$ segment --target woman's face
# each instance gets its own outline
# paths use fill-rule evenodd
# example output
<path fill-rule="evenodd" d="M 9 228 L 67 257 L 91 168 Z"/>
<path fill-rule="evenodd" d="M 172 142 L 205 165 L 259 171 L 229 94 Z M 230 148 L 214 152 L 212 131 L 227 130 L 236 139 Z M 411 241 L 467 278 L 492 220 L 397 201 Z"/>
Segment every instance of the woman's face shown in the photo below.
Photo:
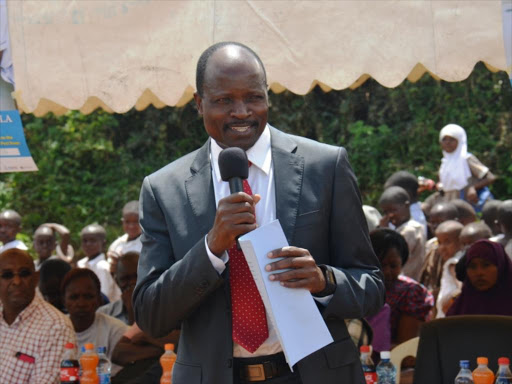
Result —
<path fill-rule="evenodd" d="M 476 257 L 470 261 L 466 268 L 468 278 L 473 287 L 479 291 L 486 291 L 492 288 L 496 284 L 498 277 L 498 269 L 496 265 L 489 261 L 480 257 Z"/>
<path fill-rule="evenodd" d="M 399 251 L 393 247 L 388 250 L 385 254 L 381 262 L 382 271 L 384 275 L 384 278 L 386 287 L 391 287 L 397 279 L 401 271 L 402 266 L 402 262 Z"/>
<path fill-rule="evenodd" d="M 458 140 L 456 138 L 449 136 L 444 136 L 442 140 L 441 141 L 441 146 L 442 150 L 448 153 L 450 153 L 454 152 L 457 148 L 458 144 Z"/>

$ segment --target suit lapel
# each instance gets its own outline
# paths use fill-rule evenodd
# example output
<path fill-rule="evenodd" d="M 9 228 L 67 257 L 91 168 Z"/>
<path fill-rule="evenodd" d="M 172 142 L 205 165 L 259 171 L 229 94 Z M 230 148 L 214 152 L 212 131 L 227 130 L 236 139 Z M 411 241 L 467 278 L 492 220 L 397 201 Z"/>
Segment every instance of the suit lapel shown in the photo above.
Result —
<path fill-rule="evenodd" d="M 298 213 L 304 169 L 304 159 L 302 156 L 295 154 L 297 146 L 295 142 L 287 135 L 271 127 L 271 141 L 276 199 L 276 215 L 280 222 L 288 242 L 292 242 L 296 220 Z"/>
<path fill-rule="evenodd" d="M 192 175 L 185 181 L 185 185 L 188 201 L 196 218 L 199 232 L 203 235 L 207 233 L 211 228 L 215 219 L 216 209 L 215 197 L 213 188 L 210 161 L 210 138 L 199 150 L 190 168 Z"/>

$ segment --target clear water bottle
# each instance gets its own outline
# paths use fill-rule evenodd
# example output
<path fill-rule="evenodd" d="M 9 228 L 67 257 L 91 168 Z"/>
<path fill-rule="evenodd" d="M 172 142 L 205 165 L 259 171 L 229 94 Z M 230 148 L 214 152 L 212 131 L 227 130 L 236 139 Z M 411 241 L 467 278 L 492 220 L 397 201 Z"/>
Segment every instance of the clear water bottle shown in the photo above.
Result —
<path fill-rule="evenodd" d="M 473 384 L 473 378 L 472 373 L 470 369 L 470 365 L 468 360 L 461 360 L 459 364 L 460 364 L 460 370 L 458 374 L 455 379 L 455 384 Z"/>
<path fill-rule="evenodd" d="M 498 359 L 498 363 L 499 367 L 497 372 L 496 375 L 496 379 L 495 384 L 512 384 L 512 373 L 509 366 L 510 362 L 509 358 L 503 357 L 502 357 Z"/>
<path fill-rule="evenodd" d="M 378 378 L 378 384 L 396 384 L 396 369 L 390 360 L 390 351 L 382 351 L 380 354 L 381 360 L 378 365 L 376 369 Z"/>
<path fill-rule="evenodd" d="M 99 360 L 97 368 L 97 372 L 99 379 L 99 384 L 111 384 L 111 369 L 112 365 L 106 354 L 106 347 L 98 347 L 97 350 Z"/>

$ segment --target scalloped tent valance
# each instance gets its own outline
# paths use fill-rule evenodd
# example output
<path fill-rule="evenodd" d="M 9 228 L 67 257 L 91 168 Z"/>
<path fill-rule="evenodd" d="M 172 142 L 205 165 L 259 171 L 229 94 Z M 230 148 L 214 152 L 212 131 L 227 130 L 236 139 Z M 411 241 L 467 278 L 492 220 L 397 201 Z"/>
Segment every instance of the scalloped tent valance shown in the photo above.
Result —
<path fill-rule="evenodd" d="M 60 114 L 72 109 L 88 113 L 99 107 L 111 112 L 126 112 L 132 108 L 143 109 L 152 104 L 158 107 L 183 105 L 190 100 L 194 91 L 196 62 L 201 52 L 214 42 L 232 40 L 246 44 L 259 53 L 266 67 L 272 91 L 280 92 L 286 89 L 298 94 L 305 94 L 317 84 L 325 90 L 357 87 L 370 77 L 387 87 L 396 87 L 406 78 L 414 82 L 425 73 L 447 81 L 459 81 L 468 77 L 477 62 L 482 61 L 492 70 L 506 70 L 506 64 L 502 31 L 501 0 L 468 1 L 430 0 L 390 1 L 386 0 L 357 1 L 233 1 L 211 0 L 198 1 L 104 0 L 57 1 L 49 0 L 8 0 L 9 25 L 16 85 L 15 95 L 20 111 L 40 115 L 50 111 Z"/>

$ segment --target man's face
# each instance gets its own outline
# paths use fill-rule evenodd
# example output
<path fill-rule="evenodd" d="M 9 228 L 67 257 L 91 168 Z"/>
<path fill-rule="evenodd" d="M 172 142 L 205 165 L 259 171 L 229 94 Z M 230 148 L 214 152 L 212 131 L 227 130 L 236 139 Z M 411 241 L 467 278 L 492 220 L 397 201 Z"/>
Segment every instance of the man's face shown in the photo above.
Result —
<path fill-rule="evenodd" d="M 498 275 L 498 271 L 497 266 L 488 260 L 478 257 L 476 257 L 471 260 L 466 269 L 467 273 L 467 276 L 473 287 L 479 291 L 486 291 L 490 289 L 497 283 Z"/>
<path fill-rule="evenodd" d="M 435 233 L 437 229 L 437 228 L 441 223 L 450 219 L 446 213 L 442 211 L 437 211 L 439 212 L 432 212 L 429 217 L 428 222 L 432 232 Z"/>
<path fill-rule="evenodd" d="M 42 278 L 39 284 L 39 289 L 45 301 L 49 302 L 51 304 L 59 310 L 63 311 L 64 307 L 62 297 L 60 290 L 60 286 L 61 280 L 54 276 L 50 278 L 48 278 L 44 282 Z"/>
<path fill-rule="evenodd" d="M 105 244 L 105 240 L 102 235 L 85 233 L 81 237 L 81 245 L 84 252 L 86 256 L 90 258 L 94 257 L 103 252 L 104 244 Z"/>
<path fill-rule="evenodd" d="M 381 208 L 385 216 L 388 216 L 391 223 L 396 227 L 397 227 L 406 222 L 410 219 L 410 213 L 408 204 L 388 203 L 390 202 L 381 204 Z"/>
<path fill-rule="evenodd" d="M 95 313 L 100 304 L 100 296 L 97 288 L 91 278 L 84 276 L 76 279 L 70 282 L 66 287 L 64 295 L 64 304 L 74 324 L 77 321 L 82 322 L 93 321 Z"/>
<path fill-rule="evenodd" d="M 134 239 L 138 237 L 141 233 L 141 229 L 139 223 L 139 218 L 138 214 L 134 213 L 128 213 L 123 215 L 122 222 L 123 229 L 128 235 L 129 239 Z"/>
<path fill-rule="evenodd" d="M 137 260 L 133 259 L 122 259 L 118 261 L 115 279 L 116 277 L 116 282 L 120 288 L 123 294 L 123 299 L 131 300 L 132 295 L 137 281 Z"/>
<path fill-rule="evenodd" d="M 20 231 L 20 227 L 15 221 L 3 218 L 0 218 L 0 242 L 1 242 L 5 244 L 12 241 L 16 239 L 16 234 Z"/>
<path fill-rule="evenodd" d="M 34 237 L 34 249 L 41 259 L 44 260 L 51 256 L 52 253 L 56 246 L 56 241 L 54 235 L 39 234 Z"/>
<path fill-rule="evenodd" d="M 203 118 L 204 124 L 209 136 L 216 140 L 221 147 L 239 147 L 246 150 L 252 147 L 261 135 L 267 123 L 268 113 L 268 99 L 263 70 L 258 63 L 256 59 L 244 50 L 237 49 L 238 47 L 228 46 L 218 50 L 209 58 L 205 73 L 205 78 L 202 98 L 197 92 L 194 96 L 198 109 Z"/>
<path fill-rule="evenodd" d="M 35 271 L 33 262 L 27 257 L 21 257 L 17 254 L 3 255 L 0 260 L 0 299 L 5 309 L 11 312 L 20 312 L 31 303 L 34 297 L 36 288 L 38 281 L 38 275 Z"/>
<path fill-rule="evenodd" d="M 455 255 L 461 248 L 461 244 L 460 243 L 458 234 L 455 232 L 440 232 L 436 232 L 436 236 L 438 240 L 439 248 L 439 252 L 443 261 L 444 262 Z"/>

